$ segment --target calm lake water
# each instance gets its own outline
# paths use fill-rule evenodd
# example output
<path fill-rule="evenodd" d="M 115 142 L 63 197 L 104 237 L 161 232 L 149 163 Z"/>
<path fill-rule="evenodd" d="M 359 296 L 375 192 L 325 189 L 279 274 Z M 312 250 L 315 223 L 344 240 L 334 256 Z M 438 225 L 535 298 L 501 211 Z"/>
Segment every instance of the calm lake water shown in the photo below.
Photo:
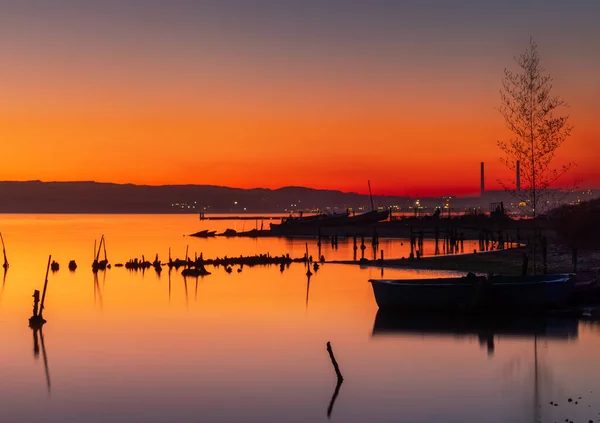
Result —
<path fill-rule="evenodd" d="M 308 241 L 310 255 L 318 256 L 315 240 L 219 238 L 197 239 L 182 236 L 204 229 L 252 229 L 254 221 L 199 221 L 196 215 L 0 215 L 0 229 L 5 239 L 10 266 L 0 288 L 0 422 L 278 422 L 523 422 L 598 421 L 600 416 L 600 380 L 597 375 L 600 328 L 592 323 L 572 320 L 500 323 L 498 329 L 481 331 L 473 321 L 470 328 L 447 319 L 386 320 L 378 313 L 368 279 L 382 276 L 380 269 L 330 264 L 323 265 L 307 284 L 304 265 L 293 264 L 281 274 L 277 266 L 247 268 L 229 274 L 219 267 L 209 277 L 184 279 L 178 271 L 165 269 L 159 277 L 152 268 L 144 273 L 113 267 L 95 278 L 91 270 L 94 240 L 106 235 L 108 258 L 112 264 L 144 255 L 151 261 L 157 253 L 166 262 L 170 246 L 173 256 L 183 258 L 188 244 L 190 255 L 202 252 L 206 258 L 265 253 L 303 256 Z M 43 331 L 36 355 L 33 332 L 28 326 L 34 288 L 42 290 L 48 254 L 60 263 L 61 270 L 50 274 Z M 453 273 L 385 269 L 385 278 L 434 277 Z M 325 243 L 321 253 L 327 258 L 352 259 L 352 243 L 341 240 L 337 252 Z M 386 257 L 408 256 L 408 242 L 381 240 Z M 330 341 L 345 379 L 332 405 L 337 380 L 325 346 Z M 68 261 L 75 259 L 80 267 L 73 273 L 67 269 Z"/>

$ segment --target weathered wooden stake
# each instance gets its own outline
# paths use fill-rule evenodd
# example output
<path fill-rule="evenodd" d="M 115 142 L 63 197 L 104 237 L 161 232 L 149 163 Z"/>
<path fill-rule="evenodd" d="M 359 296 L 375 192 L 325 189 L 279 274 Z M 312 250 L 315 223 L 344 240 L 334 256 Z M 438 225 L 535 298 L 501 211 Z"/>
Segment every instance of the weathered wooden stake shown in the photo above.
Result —
<path fill-rule="evenodd" d="M 42 296 L 40 305 L 39 314 L 40 319 L 43 315 L 44 305 L 47 288 L 48 280 L 48 276 L 50 268 L 51 259 L 51 255 L 49 255 L 48 263 L 47 268 Z"/>
<path fill-rule="evenodd" d="M 339 369 L 339 367 L 337 362 L 334 356 L 330 342 L 328 340 L 327 345 L 327 350 L 329 354 L 331 360 L 339 382 L 343 382 L 343 377 Z"/>
<path fill-rule="evenodd" d="M 5 244 L 1 232 L 0 235 L 0 239 L 2 243 L 3 254 L 4 258 L 4 262 L 3 266 L 6 270 L 9 266 L 6 253 Z"/>
<path fill-rule="evenodd" d="M 104 239 L 104 235 L 103 237 L 103 245 L 104 255 L 104 259 L 108 264 L 107 256 L 106 245 L 106 241 Z"/>
<path fill-rule="evenodd" d="M 98 263 L 101 250 L 104 240 L 104 235 L 102 235 L 100 242 L 98 246 L 98 248 L 95 259 L 95 262 Z"/>
<path fill-rule="evenodd" d="M 38 315 L 39 308 L 40 294 L 39 290 L 34 290 L 34 294 L 32 296 L 34 299 L 33 313 L 33 317 L 37 317 Z"/>

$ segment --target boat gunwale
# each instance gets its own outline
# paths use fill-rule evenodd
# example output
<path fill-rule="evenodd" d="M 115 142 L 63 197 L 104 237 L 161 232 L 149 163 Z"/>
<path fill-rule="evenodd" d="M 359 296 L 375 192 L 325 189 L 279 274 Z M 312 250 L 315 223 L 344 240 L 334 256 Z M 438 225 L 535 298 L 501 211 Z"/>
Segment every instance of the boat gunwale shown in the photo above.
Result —
<path fill-rule="evenodd" d="M 421 287 L 432 286 L 469 286 L 485 278 L 485 276 L 478 276 L 471 278 L 465 276 L 454 278 L 435 278 L 413 279 L 370 279 L 367 281 L 373 284 L 378 283 L 393 286 L 417 286 Z M 551 277 L 547 279 L 542 279 L 548 275 L 539 275 L 540 280 L 528 281 L 507 282 L 499 281 L 494 281 L 494 276 L 490 281 L 492 286 L 537 285 L 544 284 L 565 283 L 569 282 L 575 275 L 569 273 L 567 274 L 562 274 L 550 275 Z M 446 280 L 449 282 L 437 282 L 442 280 Z"/>

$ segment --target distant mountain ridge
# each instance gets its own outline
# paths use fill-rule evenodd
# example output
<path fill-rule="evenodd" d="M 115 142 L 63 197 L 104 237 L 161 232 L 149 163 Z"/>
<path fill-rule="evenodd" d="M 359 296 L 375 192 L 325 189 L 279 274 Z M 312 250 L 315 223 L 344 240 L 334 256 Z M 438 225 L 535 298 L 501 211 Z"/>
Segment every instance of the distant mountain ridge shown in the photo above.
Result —
<path fill-rule="evenodd" d="M 158 186 L 108 183 L 88 181 L 58 182 L 26 181 L 0 181 L 0 213 L 196 213 L 202 211 L 209 213 L 261 213 L 333 207 L 358 209 L 359 207 L 370 209 L 370 196 L 356 193 L 345 193 L 340 191 L 291 186 L 276 189 L 260 188 L 244 189 L 210 185 L 164 185 Z M 408 197 L 374 196 L 375 206 L 387 207 L 396 204 L 408 204 Z"/>

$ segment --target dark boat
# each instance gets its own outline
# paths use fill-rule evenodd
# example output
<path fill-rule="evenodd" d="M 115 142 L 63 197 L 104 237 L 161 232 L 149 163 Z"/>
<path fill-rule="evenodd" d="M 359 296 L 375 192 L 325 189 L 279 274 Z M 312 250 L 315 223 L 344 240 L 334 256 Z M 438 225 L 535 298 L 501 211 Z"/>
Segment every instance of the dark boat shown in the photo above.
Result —
<path fill-rule="evenodd" d="M 299 228 L 303 228 L 309 226 L 319 226 L 323 227 L 330 226 L 334 226 L 339 222 L 347 218 L 349 214 L 347 211 L 343 213 L 322 213 L 306 216 L 301 215 L 297 216 L 290 216 L 286 218 L 283 218 L 280 224 L 275 224 L 271 223 L 270 226 L 271 230 L 281 230 Z"/>
<path fill-rule="evenodd" d="M 203 238 L 212 237 L 216 236 L 216 231 L 212 231 L 204 230 L 189 235 L 189 236 Z"/>
<path fill-rule="evenodd" d="M 528 312 L 561 308 L 567 306 L 573 295 L 573 275 L 569 274 L 534 276 L 496 276 L 484 277 L 471 274 L 464 277 L 429 279 L 397 280 L 375 279 L 370 280 L 379 309 L 401 311 L 468 312 L 499 312 L 522 311 Z"/>
<path fill-rule="evenodd" d="M 349 216 L 343 221 L 338 222 L 342 225 L 364 225 L 376 223 L 384 220 L 388 219 L 389 215 L 389 210 L 388 209 L 384 210 L 374 210 L 363 213 L 357 215 Z"/>

